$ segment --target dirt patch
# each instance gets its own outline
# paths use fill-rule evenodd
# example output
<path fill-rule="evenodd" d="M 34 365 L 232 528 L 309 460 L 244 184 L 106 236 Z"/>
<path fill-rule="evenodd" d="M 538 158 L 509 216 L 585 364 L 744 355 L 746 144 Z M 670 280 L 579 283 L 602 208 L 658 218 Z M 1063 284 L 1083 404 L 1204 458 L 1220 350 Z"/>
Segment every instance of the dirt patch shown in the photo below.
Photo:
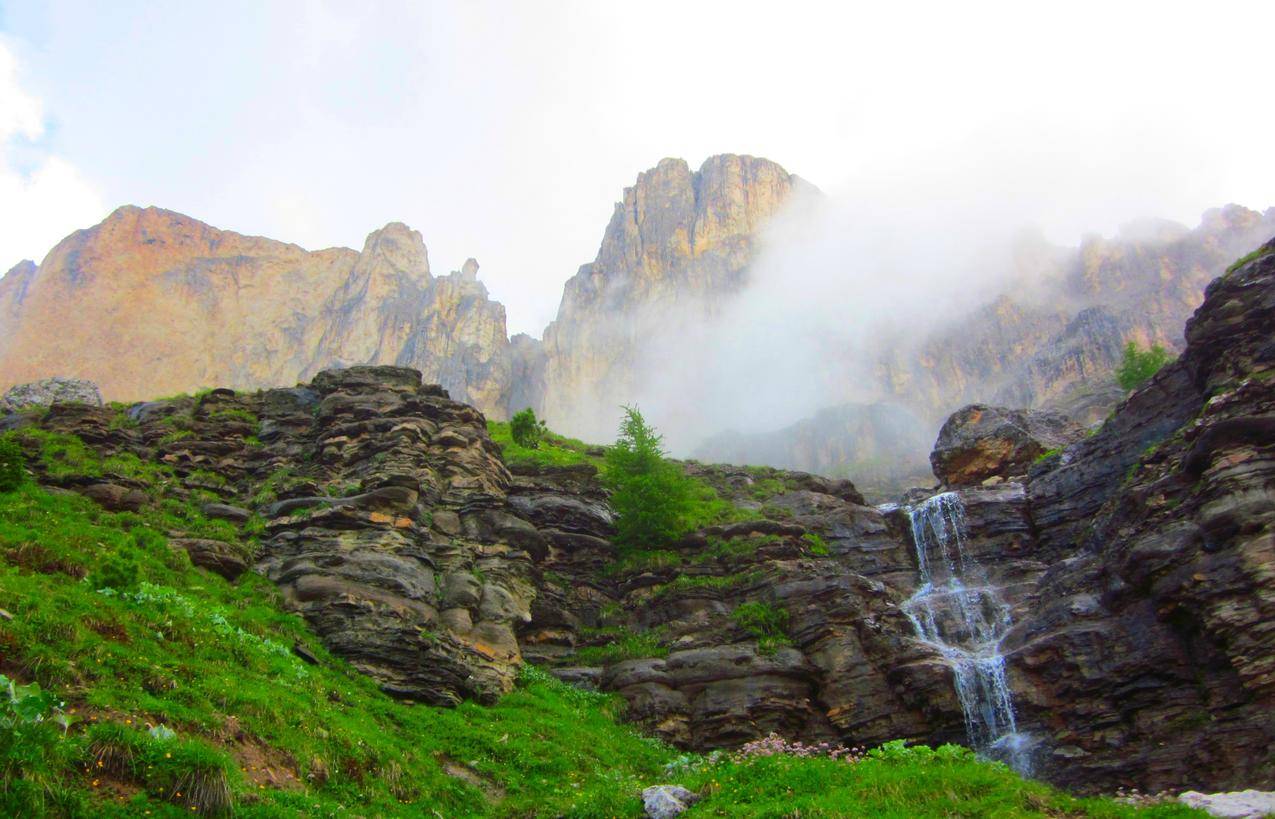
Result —
<path fill-rule="evenodd" d="M 504 799 L 505 791 L 503 787 L 481 775 L 471 767 L 449 757 L 444 754 L 440 754 L 436 758 L 445 773 L 450 776 L 461 780 L 482 791 L 490 802 L 498 802 Z"/>

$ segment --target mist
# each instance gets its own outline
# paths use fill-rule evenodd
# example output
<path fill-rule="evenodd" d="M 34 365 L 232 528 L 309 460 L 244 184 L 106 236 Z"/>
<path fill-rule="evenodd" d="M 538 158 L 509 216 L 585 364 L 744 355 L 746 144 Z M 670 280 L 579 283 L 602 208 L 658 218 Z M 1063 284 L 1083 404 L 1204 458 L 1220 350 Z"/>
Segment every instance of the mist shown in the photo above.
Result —
<path fill-rule="evenodd" d="M 778 430 L 834 405 L 891 400 L 884 385 L 883 359 L 916 360 L 924 343 L 940 333 L 963 332 L 973 310 L 1007 294 L 1020 304 L 1073 309 L 1085 305 L 1060 303 L 1062 270 L 1083 238 L 1098 235 L 1145 239 L 1151 226 L 1164 234 L 1160 203 L 1188 199 L 1192 181 L 1174 170 L 1189 150 L 1168 140 L 1141 148 L 1138 128 L 1117 136 L 1106 130 L 1104 149 L 1089 144 L 1093 135 L 1075 131 L 1031 139 L 1043 129 L 1021 126 L 1013 133 L 1000 133 L 987 145 L 968 142 L 910 163 L 860 175 L 828 192 L 796 196 L 765 230 L 742 292 L 720 304 L 689 303 L 645 320 L 643 355 L 637 366 L 638 394 L 631 398 L 664 433 L 673 453 L 686 456 L 707 439 L 725 431 L 756 433 Z M 942 418 L 921 418 L 931 442 Z M 1185 227 L 1194 227 L 1204 209 L 1227 202 L 1203 202 Z M 1260 209 L 1266 202 L 1241 203 Z"/>

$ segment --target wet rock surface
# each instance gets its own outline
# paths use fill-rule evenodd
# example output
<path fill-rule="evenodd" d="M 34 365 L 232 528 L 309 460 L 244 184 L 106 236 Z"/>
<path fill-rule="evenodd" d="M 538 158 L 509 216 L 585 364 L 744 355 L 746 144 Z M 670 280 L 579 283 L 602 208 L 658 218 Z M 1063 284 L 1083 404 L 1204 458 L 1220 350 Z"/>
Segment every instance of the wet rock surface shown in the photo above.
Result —
<path fill-rule="evenodd" d="M 1056 558 L 1024 608 L 1030 613 L 1009 638 L 1010 668 L 1024 718 L 1038 726 L 1047 744 L 1046 775 L 1067 785 L 1130 784 L 1154 790 L 1189 785 L 1223 788 L 1272 782 L 1271 753 L 1275 746 L 1275 585 L 1271 574 L 1275 564 L 1275 438 L 1260 432 L 1275 410 L 1275 357 L 1270 328 L 1275 325 L 1275 258 L 1268 256 L 1243 266 L 1210 285 L 1205 302 L 1187 326 L 1185 353 L 1130 397 L 1100 431 L 1033 470 L 1027 491 L 1040 554 Z"/>
<path fill-rule="evenodd" d="M 1061 414 L 1038 410 L 1017 410 L 977 404 L 964 407 L 951 415 L 942 427 L 930 459 L 935 475 L 947 486 L 968 486 L 995 477 L 1023 475 L 1036 459 L 1051 450 L 1057 450 L 1080 439 L 1084 434 L 1083 427 Z"/>

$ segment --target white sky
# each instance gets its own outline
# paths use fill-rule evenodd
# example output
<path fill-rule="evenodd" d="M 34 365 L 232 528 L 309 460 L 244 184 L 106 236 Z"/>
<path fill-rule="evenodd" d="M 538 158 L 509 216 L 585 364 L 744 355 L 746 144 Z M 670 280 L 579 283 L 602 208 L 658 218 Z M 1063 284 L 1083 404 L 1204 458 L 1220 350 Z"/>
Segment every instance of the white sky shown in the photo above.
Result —
<path fill-rule="evenodd" d="M 1275 29 L 1275 3 L 985 3 L 589 2 L 292 3 L 288 2 L 0 2 L 0 272 L 23 257 L 41 258 L 59 238 L 125 203 L 166 206 L 224 228 L 320 247 L 361 246 L 366 233 L 390 220 L 403 220 L 424 234 L 435 272 L 447 272 L 474 255 L 489 288 L 508 308 L 511 330 L 538 333 L 556 310 L 563 281 L 593 257 L 621 188 L 664 156 L 684 156 L 694 167 L 713 152 L 764 155 L 842 197 L 889 187 L 895 197 L 915 188 L 918 211 L 946 189 L 980 184 L 1010 212 L 1062 242 L 1142 216 L 1162 216 L 1193 224 L 1204 208 L 1233 201 L 1262 209 L 1275 203 L 1275 107 L 1271 103 L 1270 32 Z"/>

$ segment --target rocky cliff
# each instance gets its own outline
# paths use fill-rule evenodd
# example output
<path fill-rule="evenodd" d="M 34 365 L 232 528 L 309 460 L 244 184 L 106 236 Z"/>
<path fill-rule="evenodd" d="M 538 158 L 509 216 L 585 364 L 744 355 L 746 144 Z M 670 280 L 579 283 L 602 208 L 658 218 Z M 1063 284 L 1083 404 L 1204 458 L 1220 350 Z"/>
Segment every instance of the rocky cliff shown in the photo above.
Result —
<path fill-rule="evenodd" d="M 613 513 L 587 449 L 570 465 L 505 464 L 479 413 L 399 367 L 357 367 L 319 373 L 307 386 L 245 394 L 224 390 L 119 409 L 68 403 L 3 419 L 23 443 L 26 427 L 76 435 L 114 464 L 126 453 L 166 465 L 176 479 L 139 493 L 126 473 L 76 473 L 75 463 L 33 459 L 40 480 L 118 508 L 214 495 L 204 513 L 238 521 L 256 570 L 275 580 L 287 605 L 302 614 L 328 645 L 397 696 L 441 704 L 499 696 L 523 660 L 551 667 L 565 681 L 620 693 L 629 719 L 678 745 L 700 749 L 736 746 L 769 733 L 857 745 L 902 738 L 934 742 L 970 740 L 970 706 L 958 692 L 958 657 L 922 635 L 916 608 L 934 555 L 914 513 L 931 489 L 908 497 L 909 506 L 869 506 L 851 482 L 765 468 L 683 466 L 728 504 L 719 522 L 692 532 L 666 549 L 618 551 L 612 543 Z M 1275 385 L 1275 243 L 1215 283 L 1189 325 L 1182 357 L 1131 396 L 1092 436 L 1056 416 L 975 406 L 952 417 L 933 459 L 951 511 L 959 502 L 961 538 L 946 558 L 980 568 L 979 585 L 967 587 L 1005 629 L 995 640 L 1017 716 L 1016 751 L 1040 776 L 1080 789 L 1262 786 L 1275 784 L 1273 553 Z M 169 533 L 196 563 L 233 578 L 246 569 L 244 545 L 191 537 Z"/>
<path fill-rule="evenodd" d="M 766 222 L 797 192 L 811 191 L 810 186 L 771 161 L 748 156 L 724 155 L 711 157 L 694 173 L 683 159 L 666 159 L 642 174 L 616 205 L 595 260 L 583 266 L 566 284 L 557 318 L 544 332 L 544 391 L 537 403 L 552 426 L 586 438 L 609 438 L 614 430 L 619 405 L 635 401 L 642 393 L 644 363 L 641 354 L 654 333 L 676 337 L 679 327 L 704 321 L 745 284 L 745 275 Z"/>
<path fill-rule="evenodd" d="M 503 416 L 508 399 L 510 365 L 503 306 L 489 300 L 471 259 L 461 271 L 442 277 L 432 276 L 421 235 L 396 222 L 370 234 L 361 254 L 344 248 L 309 252 L 297 246 L 220 230 L 172 211 L 124 207 L 95 227 L 74 233 L 52 250 L 39 267 L 24 262 L 0 280 L 0 385 L 52 375 L 79 375 L 97 381 L 107 399 L 128 399 L 187 391 L 220 384 L 239 388 L 294 383 L 328 366 L 361 363 L 411 365 L 486 411 Z"/>

